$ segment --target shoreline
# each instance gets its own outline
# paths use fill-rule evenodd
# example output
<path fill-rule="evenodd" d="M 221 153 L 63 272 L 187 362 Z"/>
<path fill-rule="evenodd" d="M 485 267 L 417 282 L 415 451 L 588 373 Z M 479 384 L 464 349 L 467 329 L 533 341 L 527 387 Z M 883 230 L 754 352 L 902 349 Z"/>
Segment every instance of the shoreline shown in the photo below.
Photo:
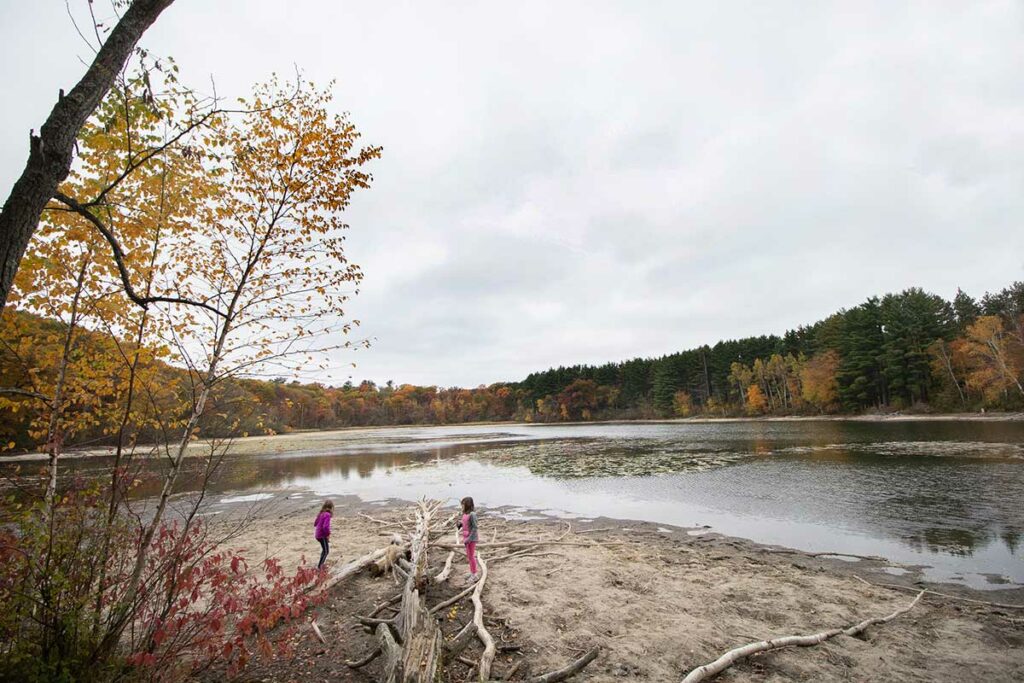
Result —
<path fill-rule="evenodd" d="M 301 451 L 289 451 L 282 448 L 290 441 L 328 439 L 332 435 L 363 431 L 405 430 L 442 428 L 495 427 L 518 427 L 541 428 L 548 427 L 647 424 L 782 423 L 816 422 L 888 423 L 937 422 L 963 422 L 996 423 L 1024 421 L 1024 413 L 1009 413 L 875 414 L 863 415 L 729 417 L 697 417 L 654 419 L 624 419 L 574 422 L 551 422 L 491 421 L 436 424 L 382 425 L 342 427 L 324 430 L 303 430 L 270 435 L 255 435 L 221 440 L 230 443 L 227 455 L 284 454 Z M 108 457 L 114 453 L 113 445 L 93 448 L 70 448 L 61 454 L 62 459 Z M 35 462 L 48 460 L 44 452 L 26 452 L 15 455 L 0 455 L 0 463 Z M 189 444 L 189 451 L 204 451 L 209 439 L 199 439 Z M 147 444 L 136 448 L 136 457 L 150 457 L 148 452 L 159 445 Z M 196 457 L 197 454 L 187 453 L 185 457 Z"/>
<path fill-rule="evenodd" d="M 996 583 L 984 589 L 953 581 L 926 580 L 922 571 L 927 565 L 908 564 L 873 555 L 857 555 L 840 552 L 806 550 L 723 533 L 708 525 L 690 526 L 603 515 L 590 517 L 561 517 L 542 510 L 509 504 L 481 509 L 481 515 L 544 528 L 571 528 L 589 533 L 602 528 L 610 531 L 655 533 L 666 539 L 698 544 L 710 548 L 728 546 L 752 552 L 811 560 L 833 571 L 874 581 L 882 581 L 908 588 L 917 586 L 976 600 L 1016 603 L 1024 609 L 1024 584 Z M 322 500 L 312 489 L 298 487 L 219 492 L 204 504 L 204 514 L 214 516 L 246 509 L 256 522 L 273 524 L 275 520 L 287 519 L 310 509 L 315 517 L 314 503 Z M 366 515 L 383 510 L 390 513 L 410 509 L 415 502 L 398 498 L 365 500 L 354 494 L 332 497 L 339 516 Z M 442 509 L 454 511 L 458 504 L 451 498 Z M 488 539 L 482 538 L 481 547 L 485 547 Z"/>
<path fill-rule="evenodd" d="M 869 630 L 864 639 L 840 638 L 818 647 L 778 651 L 738 665 L 721 680 L 1015 680 L 1024 673 L 1024 610 L 1001 610 L 969 601 L 1024 604 L 1024 587 L 982 592 L 955 584 L 921 583 L 912 569 L 878 560 L 833 557 L 761 544 L 700 529 L 600 517 L 566 521 L 540 512 L 506 508 L 480 510 L 481 555 L 489 556 L 488 544 L 510 537 L 554 537 L 565 533 L 580 544 L 550 548 L 559 559 L 524 557 L 494 565 L 484 595 L 489 614 L 515 632 L 538 671 L 551 669 L 575 658 L 579 651 L 600 644 L 603 655 L 577 681 L 678 680 L 685 671 L 713 659 L 726 650 L 756 639 L 813 632 L 884 614 L 909 602 L 921 587 L 960 598 L 926 595 L 914 611 L 891 623 Z M 372 644 L 372 637 L 352 629 L 355 618 L 394 592 L 393 581 L 363 575 L 336 589 L 317 616 L 329 644 L 327 658 L 321 645 L 298 653 L 299 663 L 280 663 L 250 672 L 266 680 L 283 680 L 300 665 L 313 680 L 363 681 L 366 677 L 336 664 L 360 656 Z M 315 557 L 310 525 L 321 499 L 305 489 L 277 489 L 274 499 L 249 505 L 211 503 L 209 507 L 225 511 L 208 518 L 229 523 L 233 513 L 256 514 L 256 522 L 229 546 L 248 549 L 252 561 L 267 555 L 278 557 L 288 569 Z M 347 495 L 336 499 L 330 565 L 335 567 L 387 543 L 385 525 L 405 517 L 411 505 L 403 500 L 366 501 Z M 899 590 L 867 585 L 863 582 L 903 586 Z M 457 558 L 459 576 L 466 570 Z"/>

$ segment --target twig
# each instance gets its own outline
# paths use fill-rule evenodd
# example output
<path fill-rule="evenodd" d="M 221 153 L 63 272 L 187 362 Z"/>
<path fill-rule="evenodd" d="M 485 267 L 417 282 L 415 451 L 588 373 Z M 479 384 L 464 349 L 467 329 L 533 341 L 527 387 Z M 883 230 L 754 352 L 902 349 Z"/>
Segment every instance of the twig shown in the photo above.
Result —
<path fill-rule="evenodd" d="M 398 593 L 379 605 L 367 616 L 371 618 L 375 617 L 388 607 L 402 600 L 402 593 Z"/>
<path fill-rule="evenodd" d="M 600 652 L 600 647 L 596 646 L 585 654 L 564 668 L 531 678 L 529 679 L 529 683 L 558 683 L 571 677 L 578 673 L 596 658 Z"/>

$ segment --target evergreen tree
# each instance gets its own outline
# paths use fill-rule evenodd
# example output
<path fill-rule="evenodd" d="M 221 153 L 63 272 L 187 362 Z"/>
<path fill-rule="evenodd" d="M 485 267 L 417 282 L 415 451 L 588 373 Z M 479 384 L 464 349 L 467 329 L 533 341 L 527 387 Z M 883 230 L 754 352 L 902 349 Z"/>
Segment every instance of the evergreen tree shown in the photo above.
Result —
<path fill-rule="evenodd" d="M 972 325 L 981 313 L 981 308 L 976 300 L 958 288 L 952 304 L 955 316 L 956 323 L 958 330 L 962 332 Z"/>
<path fill-rule="evenodd" d="M 932 380 L 931 357 L 928 349 L 935 340 L 948 338 L 955 328 L 954 313 L 950 304 L 938 296 L 926 293 L 918 288 L 911 288 L 899 294 L 888 294 L 882 300 L 880 306 L 880 317 L 883 333 L 881 361 L 891 400 L 899 397 L 908 407 L 918 401 L 927 401 Z"/>
<path fill-rule="evenodd" d="M 888 404 L 887 387 L 879 356 L 882 350 L 883 338 L 879 299 L 873 296 L 867 302 L 844 313 L 840 341 L 841 362 L 838 377 L 840 400 L 847 410 L 856 410 L 871 407 L 881 407 Z"/>
<path fill-rule="evenodd" d="M 672 360 L 664 358 L 654 365 L 653 374 L 653 384 L 652 395 L 654 407 L 663 415 L 671 415 L 673 411 L 673 402 L 675 394 L 679 388 L 678 378 L 674 370 Z"/>

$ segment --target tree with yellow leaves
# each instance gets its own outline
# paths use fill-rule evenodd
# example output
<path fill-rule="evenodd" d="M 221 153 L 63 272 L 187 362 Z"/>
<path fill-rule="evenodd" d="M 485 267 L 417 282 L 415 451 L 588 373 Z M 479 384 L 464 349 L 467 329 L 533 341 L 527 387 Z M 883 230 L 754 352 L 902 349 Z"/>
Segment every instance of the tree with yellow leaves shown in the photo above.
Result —
<path fill-rule="evenodd" d="M 813 356 L 804 362 L 799 373 L 801 384 L 801 393 L 803 400 L 815 407 L 821 413 L 832 412 L 838 407 L 838 391 L 837 376 L 840 365 L 840 359 L 838 354 L 835 350 L 829 349 Z"/>
<path fill-rule="evenodd" d="M 760 415 L 766 413 L 769 407 L 768 402 L 760 387 L 756 384 L 751 384 L 748 388 L 746 394 L 746 412 L 750 415 Z"/>
<path fill-rule="evenodd" d="M 1024 345 L 1006 330 L 1002 319 L 998 316 L 989 315 L 980 317 L 966 329 L 964 338 L 954 341 L 954 353 L 963 354 L 966 358 L 968 367 L 966 382 L 968 388 L 980 392 L 989 402 L 995 402 L 1014 391 L 1023 397 L 1022 372 L 1024 368 Z"/>
<path fill-rule="evenodd" d="M 169 453 L 170 464 L 152 518 L 143 530 L 141 546 L 123 598 L 110 610 L 108 636 L 101 647 L 112 649 L 130 622 L 132 597 L 145 572 L 148 549 L 160 525 L 188 446 L 200 435 L 200 423 L 214 387 L 227 378 L 308 361 L 327 349 L 350 346 L 351 342 L 341 340 L 354 324 L 343 320 L 343 306 L 363 276 L 359 268 L 348 260 L 343 248 L 345 224 L 341 216 L 355 190 L 368 187 L 372 177 L 361 168 L 382 153 L 379 147 L 356 147 L 359 135 L 345 116 L 329 113 L 330 92 L 307 85 L 295 89 L 273 81 L 257 89 L 240 120 L 217 116 L 193 153 L 200 159 L 211 186 L 190 217 L 191 231 L 170 233 L 161 249 L 161 277 L 157 287 L 186 299 L 208 303 L 206 308 L 168 306 L 155 313 L 177 360 L 189 369 L 194 382 L 192 408 L 177 443 Z"/>

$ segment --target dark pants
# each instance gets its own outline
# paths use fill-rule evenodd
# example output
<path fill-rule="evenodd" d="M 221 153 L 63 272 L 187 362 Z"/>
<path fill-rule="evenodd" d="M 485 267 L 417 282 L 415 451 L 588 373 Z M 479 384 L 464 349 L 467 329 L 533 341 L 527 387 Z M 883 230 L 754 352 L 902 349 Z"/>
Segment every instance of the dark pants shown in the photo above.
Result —
<path fill-rule="evenodd" d="M 322 538 L 318 540 L 321 546 L 322 550 L 319 562 L 318 567 L 319 568 L 323 566 L 326 560 L 329 553 L 329 542 L 328 538 Z"/>

